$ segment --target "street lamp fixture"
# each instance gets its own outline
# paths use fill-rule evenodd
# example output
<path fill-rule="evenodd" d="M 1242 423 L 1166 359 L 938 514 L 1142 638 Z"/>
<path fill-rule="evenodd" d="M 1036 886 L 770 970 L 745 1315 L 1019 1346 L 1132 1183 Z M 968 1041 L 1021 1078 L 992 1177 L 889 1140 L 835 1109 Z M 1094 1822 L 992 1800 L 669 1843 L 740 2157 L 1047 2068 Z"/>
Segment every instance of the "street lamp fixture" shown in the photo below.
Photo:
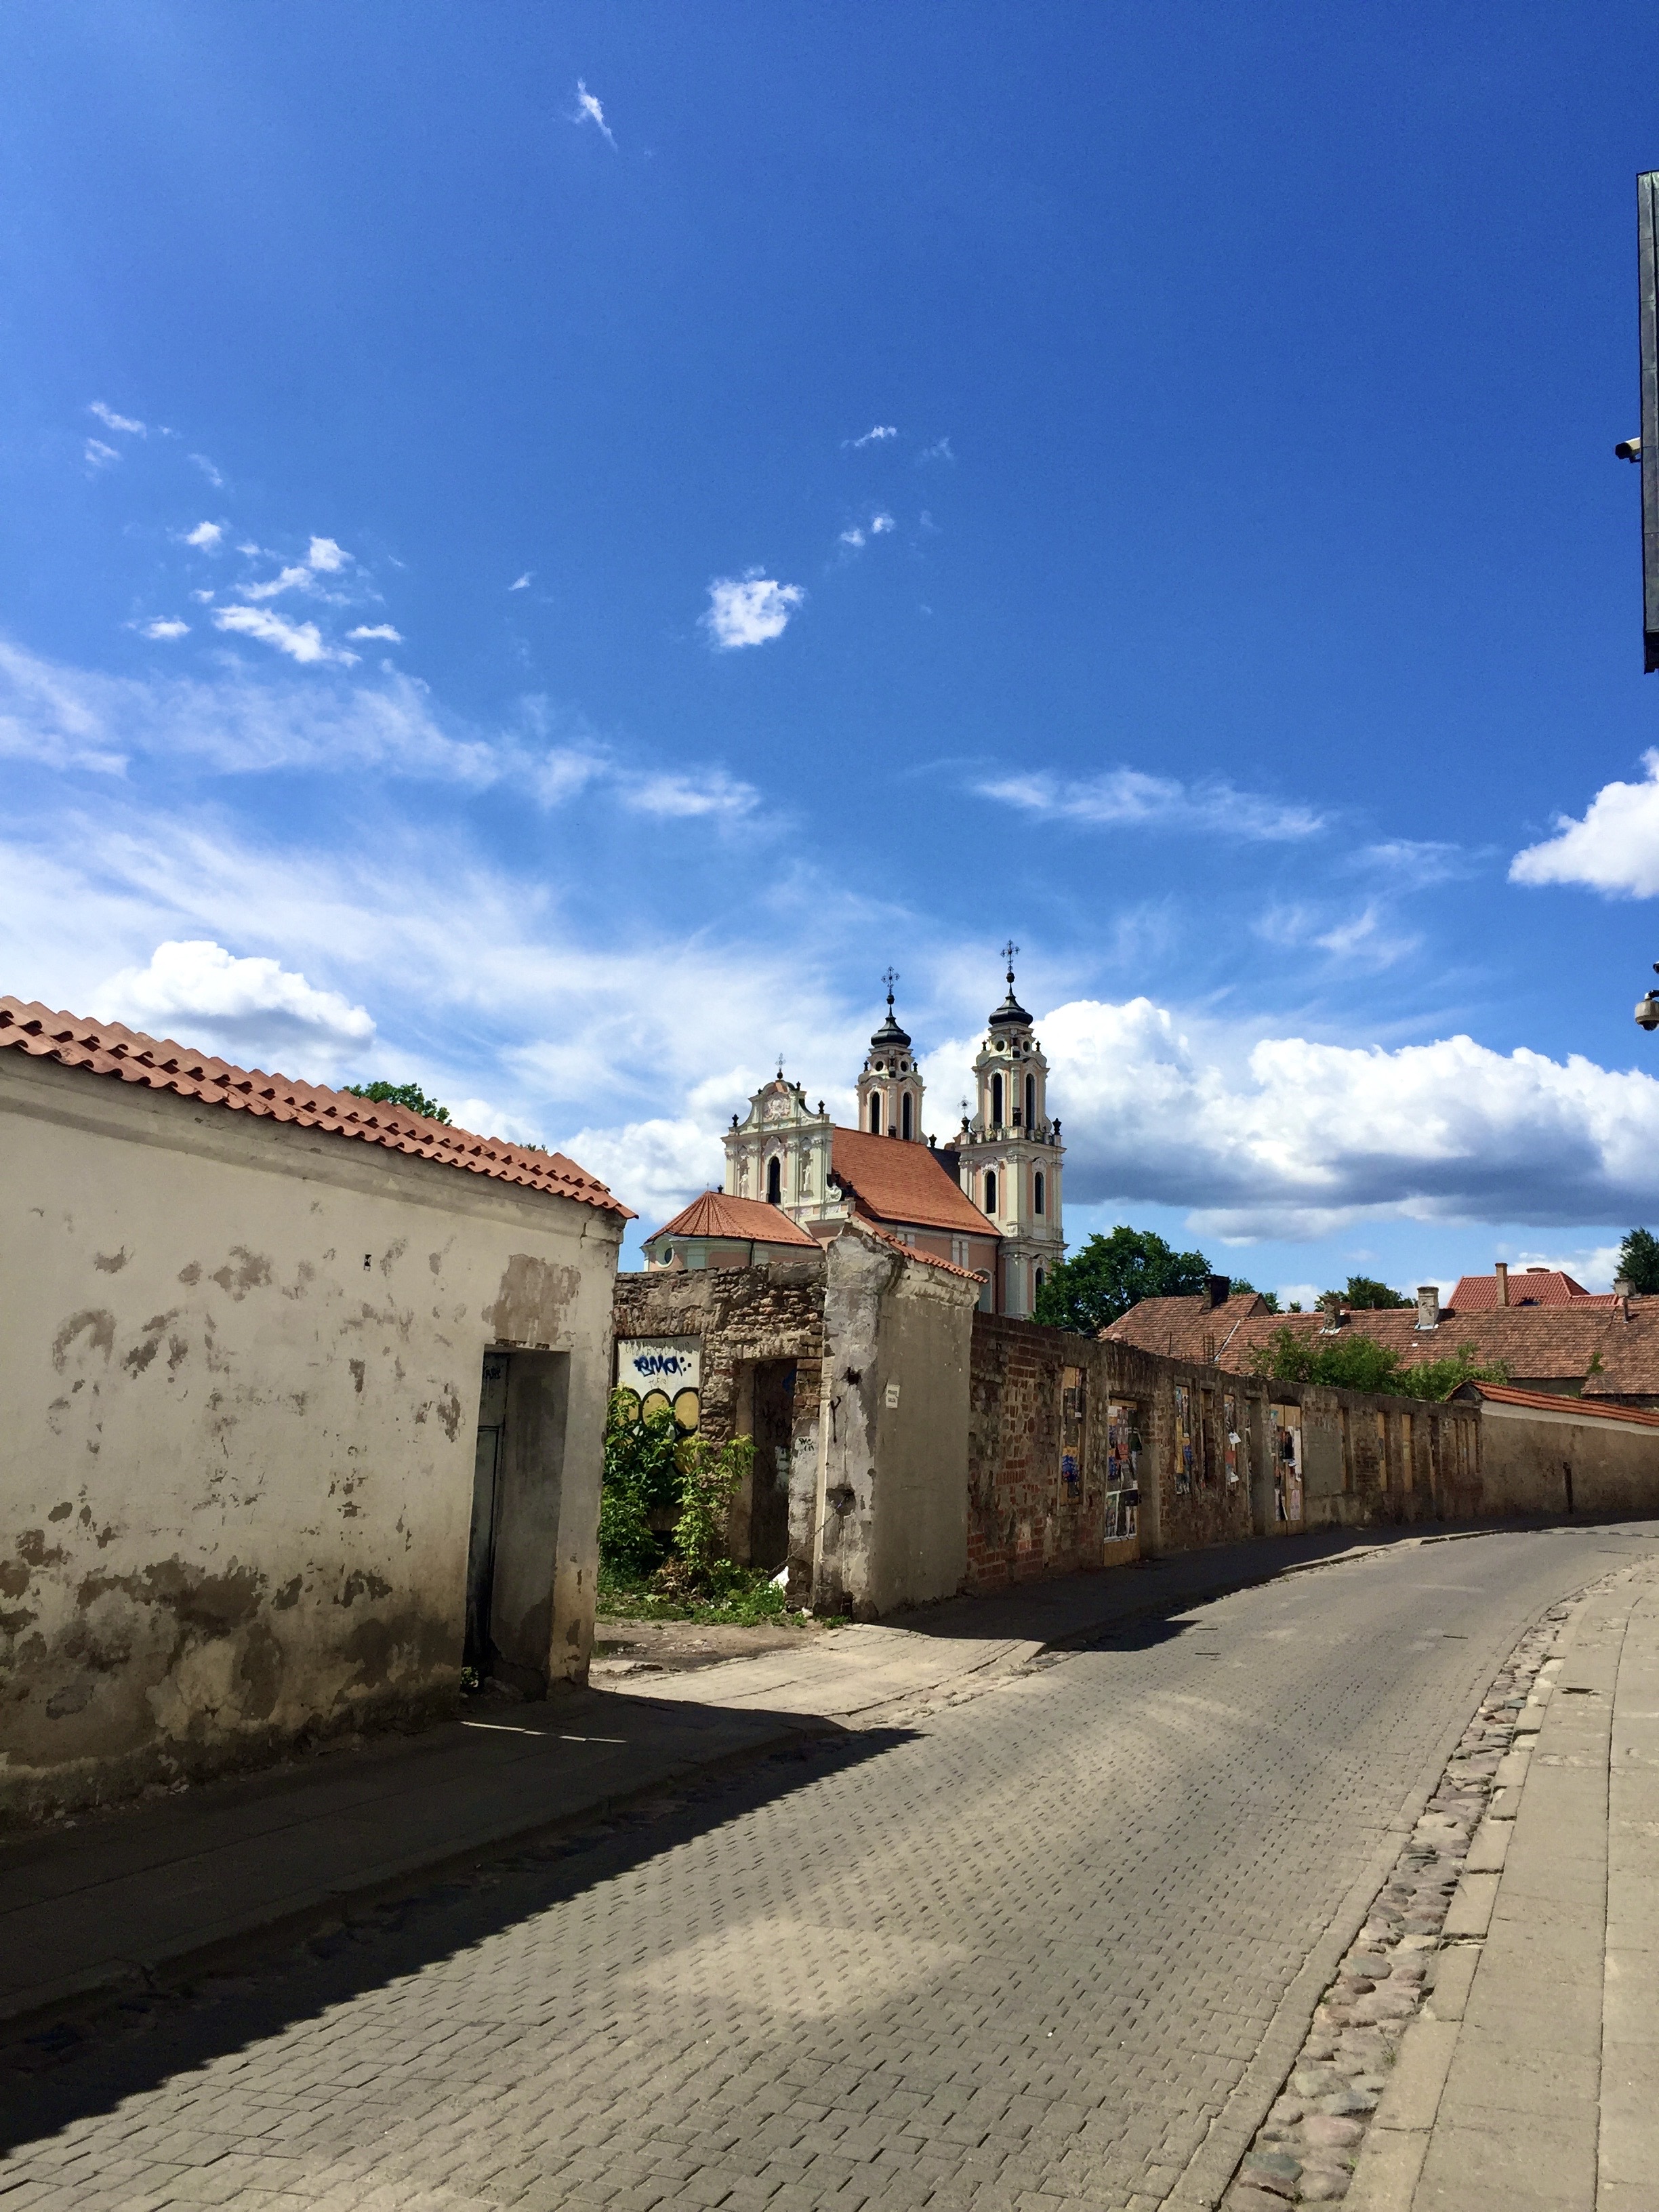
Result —
<path fill-rule="evenodd" d="M 1636 1005 L 1634 1018 L 1638 1024 L 1649 1033 L 1659 1029 L 1659 990 L 1650 988 Z M 1654 963 L 1655 971 L 1659 974 L 1659 963 Z"/>

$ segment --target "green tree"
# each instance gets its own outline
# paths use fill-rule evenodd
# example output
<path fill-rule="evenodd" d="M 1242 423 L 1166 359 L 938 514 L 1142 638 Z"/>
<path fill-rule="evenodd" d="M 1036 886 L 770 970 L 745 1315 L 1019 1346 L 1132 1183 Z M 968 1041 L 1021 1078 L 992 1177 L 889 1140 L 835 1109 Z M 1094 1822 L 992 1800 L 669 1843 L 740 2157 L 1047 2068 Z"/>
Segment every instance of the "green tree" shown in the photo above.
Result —
<path fill-rule="evenodd" d="M 1234 1277 L 1230 1279 L 1230 1296 L 1260 1296 L 1268 1314 L 1276 1316 L 1281 1311 L 1276 1292 L 1270 1291 L 1260 1291 L 1247 1279 Z"/>
<path fill-rule="evenodd" d="M 372 1102 L 395 1105 L 437 1122 L 447 1124 L 452 1120 L 448 1109 L 430 1098 L 414 1082 L 395 1085 L 382 1079 L 366 1085 L 349 1085 L 344 1087 L 347 1092 Z"/>
<path fill-rule="evenodd" d="M 1629 1281 L 1633 1291 L 1644 1295 L 1659 1294 L 1659 1239 L 1646 1229 L 1638 1227 L 1627 1233 L 1620 1248 L 1618 1275 Z"/>
<path fill-rule="evenodd" d="M 665 1547 L 651 1527 L 651 1513 L 676 1508 L 679 1501 L 679 1473 L 676 1458 L 681 1432 L 670 1411 L 641 1417 L 632 1392 L 611 1392 L 604 1448 L 599 1522 L 599 1550 L 603 1567 L 630 1582 L 647 1578 L 660 1565 Z"/>
<path fill-rule="evenodd" d="M 1410 1306 L 1414 1301 L 1397 1292 L 1381 1281 L 1361 1275 L 1351 1275 L 1347 1279 L 1346 1292 L 1340 1294 L 1340 1303 L 1351 1310 L 1400 1310 Z"/>
<path fill-rule="evenodd" d="M 1047 1276 L 1038 1295 L 1036 1317 L 1040 1322 L 1092 1336 L 1146 1297 L 1193 1295 L 1202 1291 L 1210 1271 L 1208 1261 L 1200 1252 L 1177 1253 L 1156 1233 L 1119 1224 L 1109 1236 L 1095 1233 L 1072 1259 L 1058 1263 Z"/>

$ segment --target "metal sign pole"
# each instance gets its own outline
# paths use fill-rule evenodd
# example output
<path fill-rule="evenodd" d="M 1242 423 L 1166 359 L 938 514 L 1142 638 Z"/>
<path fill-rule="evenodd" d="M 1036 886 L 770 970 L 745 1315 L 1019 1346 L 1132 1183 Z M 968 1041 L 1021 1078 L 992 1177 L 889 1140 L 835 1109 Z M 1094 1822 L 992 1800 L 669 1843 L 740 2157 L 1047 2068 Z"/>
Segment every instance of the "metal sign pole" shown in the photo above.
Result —
<path fill-rule="evenodd" d="M 1659 672 L 1659 171 L 1638 175 L 1638 287 L 1640 334 L 1640 464 L 1644 568 L 1644 672 Z"/>

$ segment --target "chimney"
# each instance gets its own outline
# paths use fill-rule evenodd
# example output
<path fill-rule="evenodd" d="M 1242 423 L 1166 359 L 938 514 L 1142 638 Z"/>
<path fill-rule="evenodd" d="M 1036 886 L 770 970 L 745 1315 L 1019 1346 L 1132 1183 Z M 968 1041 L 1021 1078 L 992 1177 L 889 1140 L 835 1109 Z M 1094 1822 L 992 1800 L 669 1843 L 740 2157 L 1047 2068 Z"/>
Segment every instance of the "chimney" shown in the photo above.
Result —
<path fill-rule="evenodd" d="M 1418 1317 L 1416 1327 L 1419 1331 L 1434 1330 L 1439 1326 L 1439 1291 L 1437 1284 L 1419 1285 L 1417 1291 Z"/>
<path fill-rule="evenodd" d="M 1496 1285 L 1496 1303 L 1500 1307 L 1508 1307 L 1509 1302 L 1508 1264 L 1499 1261 L 1495 1263 Z"/>
<path fill-rule="evenodd" d="M 1622 1276 L 1614 1281 L 1613 1290 L 1620 1301 L 1623 1320 L 1626 1322 L 1632 1320 L 1631 1300 L 1633 1285 L 1628 1278 Z"/>
<path fill-rule="evenodd" d="M 1209 1309 L 1213 1310 L 1227 1302 L 1231 1289 L 1231 1278 L 1223 1275 L 1210 1274 L 1205 1279 Z"/>

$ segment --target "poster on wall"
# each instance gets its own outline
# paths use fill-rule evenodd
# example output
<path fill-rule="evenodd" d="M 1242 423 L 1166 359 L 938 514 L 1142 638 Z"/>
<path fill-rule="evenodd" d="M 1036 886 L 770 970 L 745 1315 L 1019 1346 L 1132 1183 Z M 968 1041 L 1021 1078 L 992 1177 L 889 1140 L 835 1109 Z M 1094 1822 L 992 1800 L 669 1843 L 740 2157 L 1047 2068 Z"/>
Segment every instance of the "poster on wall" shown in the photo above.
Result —
<path fill-rule="evenodd" d="M 1174 1389 L 1175 1463 L 1176 1491 L 1182 1494 L 1189 1492 L 1193 1486 L 1195 1457 L 1191 1389 L 1186 1385 L 1175 1385 Z"/>
<path fill-rule="evenodd" d="M 702 1342 L 698 1337 L 665 1337 L 647 1339 L 618 1339 L 616 1348 L 617 1365 L 616 1388 L 640 1419 L 671 1412 L 679 1427 L 688 1433 L 696 1431 L 700 1420 Z"/>
<path fill-rule="evenodd" d="M 1138 1462 L 1140 1442 L 1135 1425 L 1135 1408 L 1132 1404 L 1111 1403 L 1108 1409 L 1107 1477 L 1103 1535 L 1109 1545 L 1137 1534 L 1139 1498 Z"/>
<path fill-rule="evenodd" d="M 1061 1370 L 1060 1412 L 1060 1472 L 1065 1498 L 1074 1499 L 1079 1496 L 1084 1455 L 1083 1373 L 1079 1368 L 1067 1366 Z"/>

